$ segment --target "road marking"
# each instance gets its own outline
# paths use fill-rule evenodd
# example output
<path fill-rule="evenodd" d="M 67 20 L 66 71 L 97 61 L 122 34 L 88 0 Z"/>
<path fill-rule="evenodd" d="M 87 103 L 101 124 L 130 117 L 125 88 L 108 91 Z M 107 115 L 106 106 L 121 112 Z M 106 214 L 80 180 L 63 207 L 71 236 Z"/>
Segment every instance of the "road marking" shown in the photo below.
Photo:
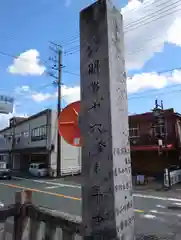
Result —
<path fill-rule="evenodd" d="M 38 183 L 41 183 L 49 185 L 64 187 L 76 188 L 81 189 L 81 186 L 79 185 L 75 185 L 59 183 L 47 181 L 41 180 L 35 180 L 23 178 L 17 177 L 13 177 L 14 179 L 18 179 L 23 180 L 30 181 Z M 136 197 L 152 199 L 158 200 L 169 201 L 181 202 L 181 199 L 176 198 L 160 197 L 152 195 L 146 195 L 137 193 L 133 193 L 133 196 Z"/>
<path fill-rule="evenodd" d="M 23 186 L 12 184 L 0 183 L 0 185 L 8 186 L 8 187 L 20 189 L 24 190 L 28 190 L 34 192 L 41 193 L 54 196 L 60 197 L 68 199 L 80 201 L 81 199 L 81 198 L 70 196 L 69 196 L 62 194 L 50 192 L 37 189 L 32 188 L 28 188 Z"/>
<path fill-rule="evenodd" d="M 48 186 L 50 187 L 45 187 L 45 189 L 55 189 L 61 187 L 59 186 Z"/>
<path fill-rule="evenodd" d="M 12 179 L 23 180 L 39 183 L 52 185 L 56 185 L 62 187 L 78 188 L 80 189 L 82 187 L 79 185 L 66 184 L 54 182 L 41 180 L 30 179 L 18 177 L 12 177 L 14 178 Z M 54 179 L 53 181 L 55 181 Z"/>
<path fill-rule="evenodd" d="M 159 200 L 168 201 L 181 202 L 181 199 L 176 198 L 162 197 L 155 196 L 151 195 L 147 195 L 137 194 L 136 193 L 132 195 L 135 197 L 145 198 Z"/>
<path fill-rule="evenodd" d="M 52 182 L 46 181 L 45 180 L 44 184 L 51 185 L 56 185 L 60 187 L 64 187 L 77 188 L 81 189 L 81 186 L 77 185 L 73 185 L 65 184 Z M 36 180 L 35 179 L 35 181 L 36 181 Z"/>
<path fill-rule="evenodd" d="M 144 213 L 145 211 L 144 210 L 134 209 L 134 211 L 140 213 Z"/>
<path fill-rule="evenodd" d="M 54 196 L 65 198 L 78 201 L 81 201 L 81 198 L 70 196 L 65 195 L 57 193 L 45 191 L 37 189 L 32 188 L 28 188 L 23 186 L 13 184 L 1 183 L 0 184 L 1 185 L 9 187 L 18 189 L 27 190 L 34 192 L 41 193 Z M 144 213 L 144 210 L 134 209 L 135 212 L 140 213 Z"/>
<path fill-rule="evenodd" d="M 39 183 L 50 185 L 64 187 L 76 188 L 81 189 L 81 186 L 79 185 L 75 185 L 59 183 L 47 181 L 41 180 L 36 180 L 24 178 L 18 177 L 12 177 L 15 179 L 30 181 L 34 182 Z M 169 201 L 181 202 L 181 199 L 176 198 L 160 197 L 152 195 L 146 195 L 137 193 L 133 193 L 133 196 L 136 197 L 152 199 L 158 200 Z"/>
<path fill-rule="evenodd" d="M 181 218 L 181 214 L 179 214 L 175 212 L 166 212 L 168 211 L 164 212 L 163 212 L 155 210 L 151 210 L 148 212 L 162 215 L 174 216 L 178 216 L 177 217 Z"/>
<path fill-rule="evenodd" d="M 156 205 L 157 208 L 164 208 L 162 209 L 167 208 L 165 206 L 161 205 Z"/>
<path fill-rule="evenodd" d="M 181 203 L 174 203 L 175 205 L 180 206 L 181 206 Z"/>
<path fill-rule="evenodd" d="M 156 215 L 146 214 L 142 217 L 149 219 L 155 219 L 157 217 L 155 216 Z"/>

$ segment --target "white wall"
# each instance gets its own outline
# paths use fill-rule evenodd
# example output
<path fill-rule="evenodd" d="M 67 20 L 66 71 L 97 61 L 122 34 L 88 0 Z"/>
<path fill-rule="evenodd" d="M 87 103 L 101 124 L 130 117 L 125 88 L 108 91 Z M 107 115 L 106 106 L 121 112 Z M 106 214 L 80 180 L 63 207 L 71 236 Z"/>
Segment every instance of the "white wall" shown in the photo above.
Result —
<path fill-rule="evenodd" d="M 81 149 L 78 147 L 74 147 L 66 143 L 62 137 L 61 140 L 61 160 L 62 158 L 61 165 L 61 169 L 62 175 L 67 175 L 76 173 L 80 172 L 81 166 Z M 52 111 L 51 124 L 51 144 L 54 144 L 55 146 L 54 150 L 52 152 L 50 158 L 50 164 L 52 169 L 55 170 L 56 170 L 57 155 L 57 126 L 58 128 L 57 119 L 57 115 L 55 111 Z"/>

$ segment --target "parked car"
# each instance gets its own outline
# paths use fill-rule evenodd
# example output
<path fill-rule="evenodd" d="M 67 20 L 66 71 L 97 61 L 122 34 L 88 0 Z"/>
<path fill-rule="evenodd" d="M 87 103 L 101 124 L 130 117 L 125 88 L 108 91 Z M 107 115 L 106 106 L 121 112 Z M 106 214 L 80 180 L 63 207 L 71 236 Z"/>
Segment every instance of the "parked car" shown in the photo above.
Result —
<path fill-rule="evenodd" d="M 1 178 L 6 179 L 11 179 L 12 175 L 12 171 L 8 168 L 8 164 L 5 162 L 0 162 L 0 178 L 3 179 Z"/>
<path fill-rule="evenodd" d="M 29 167 L 29 170 L 30 174 L 34 175 L 32 176 L 43 177 L 48 175 L 48 170 L 47 166 L 43 163 L 31 163 Z"/>

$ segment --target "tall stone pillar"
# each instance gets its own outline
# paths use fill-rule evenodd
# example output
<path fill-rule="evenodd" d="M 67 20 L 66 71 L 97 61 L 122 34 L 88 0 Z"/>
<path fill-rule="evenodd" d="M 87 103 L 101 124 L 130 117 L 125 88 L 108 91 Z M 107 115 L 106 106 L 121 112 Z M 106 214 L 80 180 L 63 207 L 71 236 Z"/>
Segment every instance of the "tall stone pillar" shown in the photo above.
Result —
<path fill-rule="evenodd" d="M 80 49 L 81 92 L 81 101 L 80 122 L 81 132 L 83 140 L 82 155 L 82 170 L 84 182 L 82 192 L 82 211 L 83 221 L 86 231 L 86 235 L 85 239 L 99 239 L 110 240 L 114 239 L 129 240 L 134 240 L 134 215 L 132 191 L 131 165 L 128 126 L 128 112 L 124 50 L 123 20 L 119 11 L 113 6 L 109 0 L 100 0 L 80 12 Z"/>

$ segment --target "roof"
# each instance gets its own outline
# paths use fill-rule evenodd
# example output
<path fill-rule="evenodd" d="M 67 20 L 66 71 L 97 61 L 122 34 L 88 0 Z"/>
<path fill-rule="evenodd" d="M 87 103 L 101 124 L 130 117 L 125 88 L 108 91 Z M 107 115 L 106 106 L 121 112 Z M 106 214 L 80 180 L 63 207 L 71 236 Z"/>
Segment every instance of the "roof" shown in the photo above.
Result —
<path fill-rule="evenodd" d="M 147 112 L 139 114 L 129 115 L 129 120 L 133 120 L 140 119 L 138 120 L 143 119 L 150 119 L 154 117 L 153 114 L 153 112 L 149 111 L 151 112 Z M 169 114 L 170 116 L 170 114 L 174 115 L 172 114 L 176 115 L 176 113 L 175 113 L 173 108 L 168 108 L 170 109 L 165 109 L 164 112 L 165 114 Z"/>
<path fill-rule="evenodd" d="M 28 117 L 16 124 L 16 126 L 18 126 L 33 119 L 35 119 L 43 115 L 45 115 L 51 112 L 53 110 L 49 109 L 44 109 L 46 110 L 37 113 L 29 117 Z M 7 130 L 13 128 L 9 126 L 5 128 L 0 130 L 0 134 L 1 133 Z"/>

